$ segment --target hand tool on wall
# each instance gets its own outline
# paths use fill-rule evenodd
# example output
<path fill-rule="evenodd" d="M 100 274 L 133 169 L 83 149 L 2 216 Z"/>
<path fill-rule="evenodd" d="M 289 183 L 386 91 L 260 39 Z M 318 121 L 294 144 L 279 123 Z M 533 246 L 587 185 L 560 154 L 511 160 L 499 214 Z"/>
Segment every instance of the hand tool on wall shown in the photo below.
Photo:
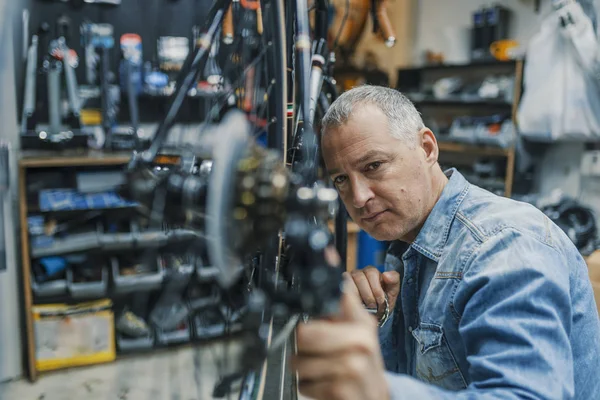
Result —
<path fill-rule="evenodd" d="M 120 64 L 121 82 L 121 86 L 127 95 L 129 112 L 131 121 L 131 127 L 125 131 L 121 130 L 116 130 L 112 132 L 112 146 L 116 149 L 132 149 L 141 150 L 141 146 L 140 139 L 138 135 L 139 123 L 139 116 L 138 95 L 143 91 L 142 76 L 142 66 L 143 62 L 142 51 L 142 40 L 140 35 L 128 33 L 121 36 L 120 41 L 120 47 L 123 58 Z"/>
<path fill-rule="evenodd" d="M 65 73 L 68 100 L 70 111 L 70 117 L 73 121 L 75 126 L 77 129 L 81 128 L 80 119 L 80 114 L 81 106 L 78 94 L 78 85 L 74 70 L 69 58 L 71 55 L 71 49 L 68 48 L 64 36 L 58 39 L 58 45 L 63 55 L 63 65 Z"/>
<path fill-rule="evenodd" d="M 68 46 L 70 20 L 63 15 L 56 22 L 56 35 L 53 39 L 47 38 L 50 27 L 48 23 L 42 23 L 37 33 L 33 35 L 30 47 L 27 53 L 24 100 L 21 121 L 21 148 L 86 147 L 89 136 L 81 131 L 81 104 L 75 70 L 78 64 L 78 57 L 75 51 Z M 37 115 L 42 107 L 48 109 L 48 124 L 41 125 Z M 68 110 L 66 116 L 63 110 L 63 85 L 66 89 L 66 95 L 68 102 Z M 37 102 L 46 95 L 47 104 Z M 38 81 L 44 79 L 47 80 L 40 85 Z M 46 86 L 46 94 L 43 90 L 42 85 Z"/>
<path fill-rule="evenodd" d="M 117 111 L 111 93 L 111 83 L 113 79 L 113 75 L 110 70 L 110 52 L 114 45 L 113 26 L 109 24 L 96 24 L 87 22 L 82 25 L 80 29 L 83 45 L 86 50 L 86 62 L 88 83 L 93 84 L 97 84 L 97 64 L 100 63 L 100 75 L 99 79 L 101 96 L 102 127 L 105 137 L 104 147 L 109 149 L 112 145 L 111 133 Z"/>
<path fill-rule="evenodd" d="M 233 4 L 231 4 L 228 9 L 225 15 L 222 28 L 222 39 L 224 44 L 232 44 L 234 36 L 233 15 Z"/>
<path fill-rule="evenodd" d="M 59 135 L 63 134 L 63 125 L 61 107 L 62 92 L 61 87 L 61 76 L 64 70 L 65 77 L 69 110 L 66 121 L 72 129 L 81 129 L 80 116 L 80 103 L 78 95 L 78 86 L 77 81 L 73 67 L 76 65 L 76 56 L 67 45 L 67 38 L 69 34 L 70 21 L 66 17 L 62 16 L 57 21 L 57 39 L 50 42 L 50 48 L 51 60 L 49 64 L 47 74 L 49 119 L 50 125 L 49 131 L 50 136 Z M 73 132 L 69 135 L 65 135 L 65 138 L 71 139 Z"/>
<path fill-rule="evenodd" d="M 36 106 L 36 92 L 38 56 L 38 49 L 39 37 L 37 34 L 32 36 L 32 42 L 29 48 L 27 55 L 26 72 L 25 85 L 24 104 L 22 113 L 21 128 L 21 132 L 25 132 L 35 129 L 35 122 L 33 118 Z"/>
<path fill-rule="evenodd" d="M 4 213 L 4 202 L 8 192 L 10 179 L 9 172 L 9 148 L 7 143 L 0 142 L 0 272 L 6 270 L 7 266 L 6 255 L 5 218 Z"/>
<path fill-rule="evenodd" d="M 111 48 L 114 46 L 113 31 L 112 25 L 108 24 L 97 24 L 85 22 L 80 26 L 81 43 L 85 50 L 86 76 L 87 83 L 91 85 L 97 84 L 97 69 L 100 57 L 97 52 L 97 49 L 107 47 Z"/>

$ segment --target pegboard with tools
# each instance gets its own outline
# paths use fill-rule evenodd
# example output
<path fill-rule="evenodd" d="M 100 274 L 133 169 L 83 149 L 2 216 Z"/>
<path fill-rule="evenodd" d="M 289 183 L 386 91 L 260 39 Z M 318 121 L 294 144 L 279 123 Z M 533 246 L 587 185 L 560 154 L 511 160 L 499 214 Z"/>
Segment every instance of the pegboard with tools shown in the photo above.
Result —
<path fill-rule="evenodd" d="M 121 94 L 125 93 L 127 88 L 124 84 L 122 61 L 124 57 L 121 38 L 128 34 L 139 36 L 140 53 L 143 57 L 138 68 L 160 65 L 159 49 L 162 38 L 179 38 L 187 40 L 190 50 L 193 43 L 195 27 L 203 23 L 212 2 L 206 0 L 32 0 L 24 15 L 23 31 L 23 42 L 30 46 L 34 37 L 38 39 L 37 56 L 38 81 L 35 90 L 35 120 L 50 121 L 50 108 L 47 104 L 50 90 L 45 81 L 44 64 L 52 61 L 55 54 L 48 50 L 59 37 L 64 37 L 79 93 L 84 92 L 82 102 L 83 118 L 90 117 L 85 112 L 85 96 L 94 96 L 94 90 L 80 90 L 82 86 L 96 86 L 100 90 L 102 76 L 106 74 L 111 98 L 119 97 L 119 93 L 113 94 L 112 88 L 121 85 Z M 139 99 L 139 122 L 155 122 L 158 115 L 162 114 L 167 103 L 167 98 L 143 98 Z M 110 117 L 117 122 L 130 121 L 131 113 L 124 95 L 123 101 Z M 181 121 L 198 122 L 200 105 L 194 103 L 182 109 Z M 26 76 L 21 76 L 19 82 L 19 115 L 23 115 L 26 93 Z M 26 60 L 20 68 L 26 70 Z"/>

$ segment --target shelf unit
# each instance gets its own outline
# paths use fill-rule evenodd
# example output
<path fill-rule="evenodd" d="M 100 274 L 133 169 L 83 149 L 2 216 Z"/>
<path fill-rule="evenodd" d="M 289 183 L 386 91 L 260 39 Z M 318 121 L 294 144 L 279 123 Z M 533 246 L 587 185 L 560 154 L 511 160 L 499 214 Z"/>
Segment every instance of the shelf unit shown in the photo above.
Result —
<path fill-rule="evenodd" d="M 501 113 L 510 117 L 516 130 L 516 116 L 522 90 L 523 62 L 519 61 L 499 62 L 493 61 L 454 65 L 433 65 L 414 68 L 403 68 L 398 70 L 397 89 L 407 95 L 413 102 L 422 115 L 427 125 L 429 120 L 440 120 L 448 122 L 459 116 L 481 116 L 497 113 Z M 446 159 L 451 166 L 456 166 L 460 170 L 460 166 L 471 166 L 480 158 L 488 158 L 505 166 L 503 176 L 501 181 L 504 189 L 502 193 L 507 197 L 511 197 L 514 178 L 515 150 L 513 146 L 507 148 L 463 142 L 452 142 L 450 137 L 445 137 L 443 128 L 436 129 L 431 125 L 437 138 L 440 150 L 440 163 L 444 163 Z M 487 75 L 502 75 L 514 77 L 514 86 L 512 90 L 512 101 L 502 98 L 480 99 L 469 96 L 454 95 L 443 99 L 438 99 L 429 93 L 432 84 L 439 79 L 452 76 L 460 77 L 467 86 L 482 81 Z M 491 178 L 471 182 L 491 189 L 497 186 L 498 180 Z"/>
<path fill-rule="evenodd" d="M 470 155 L 480 157 L 492 157 L 503 158 L 506 160 L 506 164 L 504 182 L 504 196 L 511 197 L 514 178 L 515 148 L 513 147 L 506 149 L 502 148 L 485 146 L 469 145 L 452 142 L 439 142 L 440 153 L 454 153 L 464 155 Z"/>
<path fill-rule="evenodd" d="M 24 151 L 21 155 L 18 165 L 19 193 L 19 211 L 22 260 L 21 264 L 24 305 L 23 310 L 24 314 L 26 334 L 27 366 L 28 377 L 32 381 L 36 380 L 39 373 L 36 366 L 36 358 L 34 326 L 32 309 L 35 305 L 32 284 L 32 269 L 31 246 L 28 227 L 28 217 L 31 212 L 44 213 L 29 207 L 27 188 L 27 176 L 30 171 L 40 169 L 90 167 L 114 167 L 123 166 L 130 160 L 130 153 L 107 153 L 88 150 L 66 150 L 61 152 L 35 151 Z M 75 211 L 67 211 L 63 213 L 70 213 Z"/>
<path fill-rule="evenodd" d="M 18 165 L 19 193 L 19 214 L 21 235 L 22 269 L 22 278 L 24 305 L 23 309 L 25 322 L 26 335 L 27 365 L 28 376 L 31 381 L 36 381 L 39 372 L 36 367 L 35 348 L 35 339 L 32 309 L 34 305 L 34 299 L 32 287 L 32 273 L 31 246 L 28 227 L 28 218 L 30 211 L 28 204 L 27 181 L 28 172 L 32 170 L 46 168 L 91 167 L 118 166 L 126 164 L 130 158 L 130 154 L 97 152 L 86 150 L 68 150 L 60 153 L 41 151 L 24 151 L 21 156 Z M 40 210 L 32 210 L 36 213 Z"/>
<path fill-rule="evenodd" d="M 204 276 L 211 268 L 191 263 L 187 260 L 172 261 L 161 248 L 154 268 L 147 268 L 141 276 L 131 268 L 140 263 L 138 257 L 144 254 L 139 248 L 139 238 L 161 240 L 160 232 L 136 232 L 130 222 L 136 214 L 135 207 L 125 207 L 79 210 L 43 211 L 36 204 L 39 188 L 29 189 L 29 185 L 41 182 L 41 186 L 59 187 L 60 178 L 54 186 L 40 179 L 40 173 L 66 177 L 63 182 L 71 182 L 74 174 L 84 171 L 122 170 L 130 160 L 131 153 L 107 153 L 89 150 L 73 150 L 64 152 L 24 151 L 18 165 L 20 203 L 19 214 L 21 229 L 23 309 L 25 324 L 25 338 L 27 373 L 29 379 L 34 382 L 41 371 L 46 370 L 36 358 L 36 345 L 34 310 L 41 306 L 53 304 L 81 305 L 90 301 L 112 300 L 112 308 L 128 304 L 142 303 L 145 314 L 137 316 L 145 319 L 151 332 L 150 340 L 126 339 L 114 328 L 117 358 L 132 351 L 150 350 L 210 339 L 219 328 L 218 311 L 213 303 L 204 303 L 202 316 L 213 311 L 212 317 L 198 319 L 193 315 L 185 319 L 185 328 L 163 333 L 150 321 L 149 317 L 162 287 L 181 281 L 186 287 L 185 303 L 188 308 L 214 294 L 211 288 L 213 278 Z M 38 224 L 45 224 L 47 216 L 61 218 L 67 221 L 78 220 L 80 213 L 99 213 L 102 217 L 97 223 L 103 222 L 114 227 L 116 231 L 107 234 L 99 228 L 96 232 L 74 234 L 66 240 L 53 239 L 52 245 L 62 243 L 62 247 L 52 246 L 35 250 L 33 240 L 38 240 L 39 236 L 31 236 L 28 216 L 39 215 Z M 32 267 L 39 257 L 60 254 L 71 257 L 63 277 L 41 284 L 35 279 Z M 85 255 L 77 265 L 93 267 L 94 278 L 90 281 L 78 281 L 72 255 Z M 104 251 L 86 251 L 95 240 L 102 239 Z M 100 358 L 85 363 L 106 362 L 112 359 Z M 239 327 L 233 322 L 229 329 L 235 331 Z M 38 231 L 46 225 L 35 225 Z M 77 365 L 84 365 L 84 362 L 77 361 Z M 176 269 L 169 268 L 176 265 Z"/>

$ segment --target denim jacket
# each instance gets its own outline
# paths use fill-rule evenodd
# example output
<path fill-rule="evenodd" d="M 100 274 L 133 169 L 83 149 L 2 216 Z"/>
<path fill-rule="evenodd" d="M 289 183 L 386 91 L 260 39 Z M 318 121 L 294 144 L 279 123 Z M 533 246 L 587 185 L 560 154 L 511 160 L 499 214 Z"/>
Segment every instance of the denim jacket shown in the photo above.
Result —
<path fill-rule="evenodd" d="M 417 399 L 568 399 L 587 400 L 600 399 L 600 324 L 585 261 L 567 236 L 541 212 L 533 206 L 494 195 L 467 182 L 459 172 L 452 169 L 446 172 L 449 182 L 414 242 L 403 249 L 401 242 L 392 242 L 386 258 L 386 270 L 398 270 L 403 276 L 401 294 L 391 318 L 380 330 L 380 340 L 392 400 Z"/>

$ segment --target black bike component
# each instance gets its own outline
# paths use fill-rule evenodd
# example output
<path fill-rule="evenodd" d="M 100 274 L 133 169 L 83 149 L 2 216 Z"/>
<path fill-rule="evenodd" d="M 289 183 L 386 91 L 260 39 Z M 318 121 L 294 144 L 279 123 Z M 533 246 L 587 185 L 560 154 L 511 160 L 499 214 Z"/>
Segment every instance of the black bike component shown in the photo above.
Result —
<path fill-rule="evenodd" d="M 268 3 L 271 8 L 270 12 L 274 14 L 274 28 L 277 33 L 270 38 L 273 43 L 271 50 L 274 70 L 278 74 L 274 77 L 275 83 L 270 91 L 273 95 L 272 107 L 274 122 L 270 127 L 268 133 L 268 144 L 269 148 L 276 149 L 280 152 L 285 163 L 285 150 L 287 146 L 286 112 L 287 104 L 286 94 L 289 87 L 287 79 L 286 65 L 291 65 L 286 62 L 286 37 L 278 33 L 286 30 L 282 25 L 284 20 L 282 7 L 280 1 L 276 0 Z M 268 6 L 263 2 L 263 7 Z M 266 15 L 266 9 L 262 15 Z"/>
<path fill-rule="evenodd" d="M 316 183 L 318 166 L 316 159 L 318 145 L 312 122 L 309 117 L 310 111 L 310 71 L 312 46 L 311 46 L 307 3 L 303 1 L 296 1 L 296 40 L 298 83 L 300 102 L 300 107 L 302 111 L 303 125 L 303 133 L 297 132 L 296 136 L 301 135 L 299 142 L 303 144 L 301 150 L 302 156 L 297 172 L 302 176 L 304 182 L 307 186 Z"/>
<path fill-rule="evenodd" d="M 341 259 L 341 269 L 345 271 L 347 266 L 347 242 L 348 238 L 347 225 L 347 216 L 346 212 L 345 207 L 340 197 L 338 203 L 338 209 L 335 220 L 335 243 L 337 251 Z"/>
<path fill-rule="evenodd" d="M 141 150 L 141 146 L 140 139 L 138 134 L 139 124 L 139 109 L 136 90 L 135 85 L 132 78 L 133 74 L 132 62 L 129 60 L 125 60 L 126 65 L 127 87 L 128 104 L 131 120 L 131 126 L 135 149 L 138 151 Z"/>
<path fill-rule="evenodd" d="M 163 145 L 172 127 L 189 90 L 195 82 L 199 73 L 203 70 L 210 51 L 210 46 L 214 37 L 221 25 L 226 11 L 232 0 L 217 0 L 209 12 L 209 15 L 207 19 L 210 23 L 206 31 L 199 40 L 199 46 L 186 61 L 182 69 L 175 93 L 168 108 L 167 114 L 157 129 L 154 139 L 149 149 L 143 153 L 142 159 L 145 164 L 150 164 L 154 159 Z"/>
<path fill-rule="evenodd" d="M 102 125 L 105 136 L 105 140 L 104 147 L 108 149 L 112 149 L 112 130 L 114 119 L 114 111 L 111 111 L 112 106 L 110 96 L 110 82 L 109 82 L 111 73 L 110 70 L 110 49 L 104 45 L 101 50 L 101 76 L 100 83 L 101 81 Z"/>

